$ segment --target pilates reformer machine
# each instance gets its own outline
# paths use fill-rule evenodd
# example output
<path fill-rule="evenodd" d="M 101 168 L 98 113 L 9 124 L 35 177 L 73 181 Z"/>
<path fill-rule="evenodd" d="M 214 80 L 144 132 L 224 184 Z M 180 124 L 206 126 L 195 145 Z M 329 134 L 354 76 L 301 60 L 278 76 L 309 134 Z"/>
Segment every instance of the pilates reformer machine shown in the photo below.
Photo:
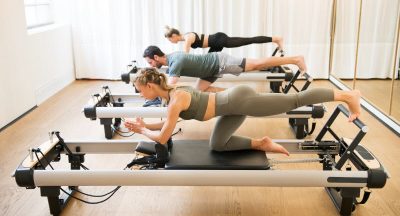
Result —
<path fill-rule="evenodd" d="M 167 107 L 143 107 L 140 105 L 145 104 L 145 100 L 138 93 L 126 94 L 112 94 L 110 88 L 106 86 L 104 86 L 101 93 L 93 95 L 83 110 L 85 117 L 94 120 L 99 119 L 104 128 L 105 137 L 110 140 L 116 133 L 122 136 L 127 136 L 126 133 L 120 130 L 122 121 L 125 118 L 135 118 L 137 115 L 145 118 L 162 118 L 167 116 Z M 309 106 L 304 106 L 283 114 L 272 116 L 268 116 L 268 118 L 289 118 L 289 123 L 295 134 L 297 139 L 301 139 L 308 135 L 313 133 L 316 125 L 315 120 L 311 124 L 311 129 L 309 126 L 309 118 L 315 119 L 324 117 L 325 106 L 321 105 L 311 105 Z M 124 106 L 125 104 L 136 105 L 135 107 Z"/>
<path fill-rule="evenodd" d="M 69 200 L 73 198 L 86 201 L 74 196 L 78 193 L 89 195 L 80 190 L 78 186 L 119 186 L 108 193 L 104 201 L 110 198 L 122 185 L 129 186 L 254 186 L 277 187 L 324 187 L 341 215 L 350 215 L 355 209 L 357 205 L 366 203 L 373 188 L 383 188 L 389 175 L 387 171 L 375 156 L 366 148 L 362 146 L 360 142 L 369 129 L 358 119 L 353 122 L 358 128 L 357 134 L 352 140 L 341 137 L 333 131 L 332 125 L 339 114 L 349 115 L 347 109 L 340 104 L 335 110 L 319 133 L 315 140 L 273 140 L 285 147 L 292 154 L 315 154 L 314 158 L 300 160 L 292 159 L 286 159 L 288 163 L 301 162 L 316 162 L 321 164 L 321 170 L 276 170 L 274 165 L 284 162 L 266 158 L 265 151 L 247 150 L 224 152 L 215 152 L 209 149 L 207 140 L 181 140 L 168 142 L 169 161 L 158 161 L 157 144 L 153 142 L 135 142 L 124 140 L 96 141 L 65 141 L 58 132 L 51 133 L 50 140 L 38 147 L 30 149 L 28 155 L 16 169 L 13 176 L 18 186 L 29 189 L 40 188 L 41 196 L 47 197 L 51 215 L 59 215 Z M 83 165 L 86 156 L 90 154 L 130 154 L 134 155 L 135 151 L 150 154 L 141 158 L 135 157 L 128 165 L 120 164 L 126 168 L 119 170 L 89 169 Z M 69 159 L 70 169 L 53 169 L 52 165 L 66 155 Z M 323 139 L 330 134 L 329 140 Z M 128 169 L 134 167 L 138 169 Z"/>
<path fill-rule="evenodd" d="M 284 65 L 280 66 L 274 67 L 262 70 L 263 72 L 256 71 L 243 73 L 239 76 L 228 74 L 222 75 L 224 76 L 217 80 L 226 82 L 237 81 L 260 81 L 264 80 L 269 81 L 270 85 L 271 92 L 278 93 L 287 93 L 293 88 L 296 92 L 306 90 L 313 80 L 313 78 L 307 73 L 303 74 L 305 82 L 301 88 L 299 88 L 294 84 L 300 76 L 300 71 L 298 71 L 294 74 L 291 68 Z M 127 67 L 129 72 L 121 74 L 121 80 L 128 84 L 135 79 L 137 73 L 140 68 L 136 65 L 136 61 L 134 59 Z M 193 82 L 197 80 L 197 78 L 190 77 L 186 77 L 182 76 L 179 81 L 186 82 Z M 276 48 L 273 52 L 272 56 L 276 56 L 279 51 L 282 58 L 284 56 L 283 52 Z M 161 68 L 160 71 L 167 73 L 167 68 Z"/>

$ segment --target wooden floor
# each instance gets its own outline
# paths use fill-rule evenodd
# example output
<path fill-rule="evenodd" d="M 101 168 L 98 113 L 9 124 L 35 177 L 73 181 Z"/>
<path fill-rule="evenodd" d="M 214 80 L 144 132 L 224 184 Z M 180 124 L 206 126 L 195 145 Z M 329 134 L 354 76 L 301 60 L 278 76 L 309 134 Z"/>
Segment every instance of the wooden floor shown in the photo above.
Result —
<path fill-rule="evenodd" d="M 190 215 L 338 215 L 337 211 L 323 188 L 292 188 L 234 187 L 122 187 L 110 200 L 98 205 L 88 205 L 72 199 L 62 215 Z M 0 215 L 49 215 L 47 200 L 41 196 L 38 189 L 30 190 L 18 187 L 11 175 L 15 168 L 27 154 L 27 148 L 36 147 L 48 139 L 47 132 L 58 129 L 66 140 L 104 140 L 103 130 L 98 121 L 91 121 L 85 118 L 81 109 L 88 100 L 90 95 L 100 92 L 101 85 L 109 85 L 114 93 L 132 91 L 131 87 L 121 82 L 105 81 L 75 81 L 27 115 L 0 133 Z M 367 204 L 358 206 L 353 215 L 400 215 L 400 165 L 399 161 L 400 149 L 400 138 L 394 134 L 364 110 L 361 120 L 369 126 L 369 130 L 363 142 L 384 164 L 390 172 L 392 178 L 388 180 L 385 188 L 374 190 Z M 248 118 L 238 131 L 239 134 L 254 137 L 261 137 L 267 135 L 276 139 L 295 138 L 285 119 Z M 94 155 L 86 157 L 85 165 L 92 169 L 110 168 L 121 169 L 130 161 L 132 155 Z M 205 122 L 185 121 L 178 124 L 183 130 L 175 139 L 208 139 L 215 120 Z M 333 129 L 339 134 L 350 138 L 354 136 L 355 128 L 342 117 Z M 275 169 L 320 169 L 318 164 L 280 165 Z M 108 191 L 113 187 L 80 187 L 83 191 L 96 194 L 101 194 Z M 244 83 L 263 91 L 267 89 L 267 83 Z M 310 87 L 322 86 L 333 87 L 328 81 L 315 81 Z M 325 120 L 336 104 L 330 102 Z M 139 140 L 144 138 L 136 135 L 130 138 L 118 138 L 125 139 Z M 321 127 L 324 120 L 317 120 L 317 132 Z M 285 158 L 284 156 L 267 154 L 271 158 Z M 236 84 L 217 83 L 221 86 L 227 87 Z M 291 156 L 288 158 L 297 158 L 301 156 Z M 315 138 L 315 132 L 309 139 Z"/>

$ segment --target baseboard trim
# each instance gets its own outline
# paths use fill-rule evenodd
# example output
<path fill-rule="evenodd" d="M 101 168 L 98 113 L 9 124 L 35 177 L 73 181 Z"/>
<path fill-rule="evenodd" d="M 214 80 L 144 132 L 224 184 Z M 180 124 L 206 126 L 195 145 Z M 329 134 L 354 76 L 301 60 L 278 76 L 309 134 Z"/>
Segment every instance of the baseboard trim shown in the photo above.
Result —
<path fill-rule="evenodd" d="M 17 121 L 22 118 L 29 113 L 38 107 L 36 104 L 35 106 L 31 108 L 27 111 L 25 112 L 21 115 L 16 118 L 1 128 L 0 127 L 0 132 L 1 132 L 13 124 Z"/>

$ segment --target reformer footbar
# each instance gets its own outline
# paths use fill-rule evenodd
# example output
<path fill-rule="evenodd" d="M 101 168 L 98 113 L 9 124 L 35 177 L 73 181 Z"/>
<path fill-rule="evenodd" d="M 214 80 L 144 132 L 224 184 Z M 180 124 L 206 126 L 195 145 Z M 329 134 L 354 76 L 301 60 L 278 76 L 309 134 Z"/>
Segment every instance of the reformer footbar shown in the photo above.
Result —
<path fill-rule="evenodd" d="M 331 126 L 340 113 L 349 115 L 348 111 L 340 104 L 335 110 L 322 129 L 315 140 L 273 140 L 283 146 L 292 154 L 316 154 L 323 170 L 269 170 L 270 166 L 269 161 L 264 152 L 253 150 L 226 152 L 213 152 L 208 147 L 208 141 L 175 141 L 169 153 L 170 157 L 164 166 L 153 166 L 142 162 L 137 164 L 145 169 L 133 170 L 79 170 L 83 167 L 84 157 L 88 154 L 128 154 L 132 154 L 136 151 L 142 151 L 143 147 L 147 148 L 147 153 L 157 158 L 157 144 L 153 142 L 133 142 L 125 140 L 95 141 L 66 141 L 57 133 L 53 133 L 58 137 L 53 137 L 34 151 L 30 151 L 28 155 L 15 171 L 14 176 L 18 186 L 30 189 L 40 187 L 41 195 L 47 197 L 51 214 L 59 215 L 68 200 L 60 196 L 61 186 L 73 186 L 74 192 L 78 186 L 103 186 L 120 185 L 143 186 L 147 185 L 158 186 L 254 186 L 293 187 L 325 187 L 328 193 L 341 215 L 350 215 L 357 205 L 366 202 L 367 198 L 360 202 L 356 200 L 362 188 L 383 188 L 389 175 L 377 158 L 359 143 L 367 132 L 368 128 L 358 118 L 353 123 L 360 129 L 354 139 L 346 140 L 334 132 Z M 69 156 L 72 170 L 50 170 L 46 169 L 52 162 L 59 161 L 63 153 Z M 351 162 L 355 169 L 343 169 L 346 162 Z M 333 136 L 334 140 L 322 140 L 328 132 Z M 135 165 L 135 159 L 128 166 Z M 43 153 L 34 157 L 35 152 Z M 113 194 L 118 189 L 113 189 Z"/>
<path fill-rule="evenodd" d="M 288 93 L 292 88 L 297 92 L 301 91 L 306 90 L 313 80 L 313 79 L 310 75 L 306 73 L 303 75 L 306 80 L 305 84 L 302 87 L 300 91 L 294 84 L 297 79 L 298 79 L 300 74 L 301 74 L 299 70 L 298 70 L 294 76 L 289 80 L 285 80 L 285 81 L 289 81 L 288 84 L 284 84 L 284 81 L 271 81 L 270 84 L 270 88 L 272 92 L 276 93 L 280 93 L 280 92 L 284 93 Z M 284 74 L 289 73 L 293 74 L 292 70 L 288 67 L 284 65 L 280 65 L 282 66 L 277 66 L 269 68 L 261 71 L 265 71 L 279 74 L 286 73 Z M 278 49 L 280 53 L 280 57 L 284 57 L 284 52 L 277 47 L 274 51 L 272 55 L 272 56 L 276 56 Z"/>
<path fill-rule="evenodd" d="M 167 107 L 140 107 L 146 102 L 138 93 L 128 94 L 112 94 L 110 88 L 106 86 L 104 86 L 101 93 L 93 95 L 84 108 L 83 111 L 86 117 L 92 120 L 100 119 L 100 124 L 103 125 L 106 139 L 111 139 L 114 135 L 115 131 L 119 129 L 123 118 L 132 118 L 139 116 L 149 118 L 159 118 L 166 117 L 167 113 Z M 266 118 L 289 118 L 289 123 L 295 134 L 297 139 L 301 139 L 313 133 L 316 125 L 315 121 L 313 121 L 309 129 L 309 119 L 323 118 L 325 110 L 324 105 L 311 105 L 301 107 L 288 112 L 287 113 L 273 116 L 269 116 Z M 134 107 L 124 107 L 125 104 L 138 105 Z"/>

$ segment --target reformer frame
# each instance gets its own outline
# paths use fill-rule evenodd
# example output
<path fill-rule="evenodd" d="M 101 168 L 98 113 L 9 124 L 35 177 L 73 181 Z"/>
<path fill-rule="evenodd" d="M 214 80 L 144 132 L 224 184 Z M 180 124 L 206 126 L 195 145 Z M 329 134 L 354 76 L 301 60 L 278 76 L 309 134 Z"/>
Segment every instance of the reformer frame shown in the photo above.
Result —
<path fill-rule="evenodd" d="M 339 105 L 321 130 L 315 140 L 273 140 L 285 147 L 292 154 L 315 154 L 319 156 L 319 161 L 322 165 L 322 170 L 201 170 L 172 170 L 156 168 L 148 170 L 80 170 L 86 154 L 133 154 L 138 143 L 125 140 L 99 141 L 65 141 L 51 136 L 50 140 L 35 149 L 31 149 L 29 154 L 15 171 L 14 176 L 17 184 L 28 189 L 40 188 L 41 196 L 47 197 L 51 214 L 59 215 L 69 200 L 69 197 L 60 196 L 61 186 L 69 186 L 69 188 L 81 186 L 109 186 L 113 185 L 146 186 L 258 186 L 281 187 L 325 187 L 328 194 L 341 215 L 350 215 L 357 204 L 363 204 L 367 201 L 369 194 L 360 202 L 355 199 L 360 196 L 362 188 L 383 188 L 389 175 L 386 169 L 373 154 L 359 143 L 369 129 L 358 118 L 353 123 L 360 129 L 354 139 L 350 141 L 338 136 L 333 130 L 331 126 L 340 113 L 350 116 L 348 112 L 343 106 Z M 64 153 L 68 156 L 71 170 L 46 170 L 50 163 L 59 160 Z M 348 167 L 342 168 L 348 160 L 354 165 L 355 171 Z M 335 140 L 322 140 L 327 133 L 331 134 Z M 35 158 L 32 153 L 39 150 L 44 154 Z"/>
<path fill-rule="evenodd" d="M 270 69 L 274 72 L 266 71 L 258 72 L 260 71 L 248 72 L 242 73 L 241 75 L 237 76 L 229 74 L 224 74 L 222 78 L 218 78 L 218 81 L 226 82 L 249 81 L 261 81 L 265 80 L 270 82 L 270 88 L 272 92 L 277 93 L 285 93 L 289 92 L 292 88 L 297 91 L 301 91 L 307 89 L 310 84 L 312 83 L 313 79 L 308 73 L 303 74 L 306 81 L 300 89 L 296 87 L 295 83 L 300 76 L 301 72 L 297 71 L 294 75 L 289 67 L 285 66 L 280 66 L 275 69 Z M 121 75 L 121 80 L 128 84 L 135 79 L 139 68 L 137 68 L 131 71 L 137 71 L 133 72 L 125 73 Z M 194 82 L 199 78 L 181 76 L 179 80 L 182 82 Z M 164 69 L 158 69 L 163 70 Z"/>
<path fill-rule="evenodd" d="M 83 110 L 85 117 L 94 120 L 99 119 L 104 128 L 105 138 L 111 139 L 122 123 L 122 118 L 133 118 L 137 116 L 148 118 L 162 118 L 167 116 L 167 107 L 125 107 L 124 104 L 144 104 L 145 100 L 138 93 L 126 94 L 113 94 L 108 86 L 104 86 L 101 93 L 92 95 L 92 97 L 86 105 Z M 301 139 L 313 133 L 315 126 L 315 122 L 312 123 L 311 128 L 309 126 L 309 119 L 323 118 L 324 114 L 325 108 L 322 104 L 320 105 L 316 105 L 304 106 L 293 110 L 283 114 L 265 117 L 266 118 L 289 118 L 289 124 L 294 132 L 297 139 Z"/>

